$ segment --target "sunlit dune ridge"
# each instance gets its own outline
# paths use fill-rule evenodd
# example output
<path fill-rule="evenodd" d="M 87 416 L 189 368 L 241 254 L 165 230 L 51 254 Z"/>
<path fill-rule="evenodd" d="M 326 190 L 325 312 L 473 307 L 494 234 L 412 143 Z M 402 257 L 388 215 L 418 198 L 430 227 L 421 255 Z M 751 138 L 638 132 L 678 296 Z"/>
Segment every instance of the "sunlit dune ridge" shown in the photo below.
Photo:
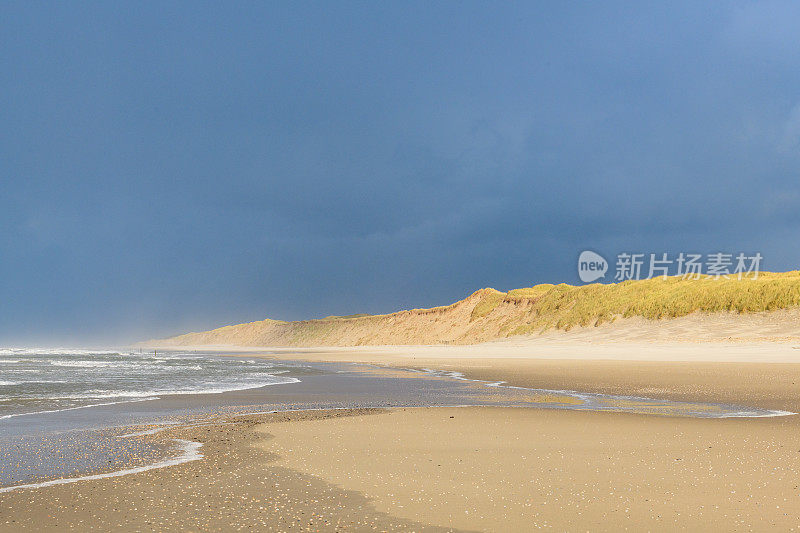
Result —
<path fill-rule="evenodd" d="M 447 306 L 407 310 L 381 315 L 355 315 L 289 322 L 270 319 L 218 328 L 207 332 L 191 333 L 151 343 L 163 345 L 199 345 L 232 344 L 246 346 L 333 346 L 428 344 L 469 344 L 519 335 L 537 335 L 541 333 L 595 327 L 635 317 L 648 320 L 671 319 L 694 314 L 724 314 L 732 321 L 738 316 L 797 309 L 800 305 L 800 270 L 782 273 L 760 273 L 756 279 L 714 278 L 687 279 L 677 276 L 609 284 L 592 284 L 580 286 L 544 284 L 503 292 L 490 288 L 478 290 L 466 298 Z M 786 320 L 796 322 L 794 315 Z"/>

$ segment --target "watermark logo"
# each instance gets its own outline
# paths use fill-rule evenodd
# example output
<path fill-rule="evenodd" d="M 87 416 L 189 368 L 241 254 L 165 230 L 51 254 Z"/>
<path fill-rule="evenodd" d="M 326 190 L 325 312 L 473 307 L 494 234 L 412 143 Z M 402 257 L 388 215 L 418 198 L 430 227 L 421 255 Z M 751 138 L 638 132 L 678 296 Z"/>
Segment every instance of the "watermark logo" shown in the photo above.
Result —
<path fill-rule="evenodd" d="M 709 280 L 731 279 L 757 279 L 763 257 L 759 252 L 752 255 L 718 252 L 705 255 L 693 253 L 681 253 L 671 256 L 667 253 L 655 254 L 624 252 L 616 256 L 614 281 L 619 282 L 631 280 L 650 279 L 660 277 L 665 278 L 670 275 L 679 276 L 685 279 L 700 279 L 704 274 Z M 580 280 L 585 283 L 590 283 L 604 277 L 609 268 L 609 263 L 599 254 L 588 250 L 581 253 L 578 260 L 578 272 Z"/>
<path fill-rule="evenodd" d="M 578 260 L 578 275 L 582 282 L 586 283 L 590 283 L 604 277 L 608 269 L 608 262 L 600 255 L 592 251 L 587 250 L 581 253 Z"/>

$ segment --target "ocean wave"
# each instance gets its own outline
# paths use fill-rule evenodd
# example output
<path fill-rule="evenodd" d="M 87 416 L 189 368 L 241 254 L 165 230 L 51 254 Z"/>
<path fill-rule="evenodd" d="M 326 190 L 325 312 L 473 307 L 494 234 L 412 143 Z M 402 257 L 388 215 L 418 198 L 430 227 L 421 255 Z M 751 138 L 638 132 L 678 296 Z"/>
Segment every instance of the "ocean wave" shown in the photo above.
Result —
<path fill-rule="evenodd" d="M 190 388 L 158 388 L 149 390 L 135 391 L 116 389 L 111 390 L 99 389 L 90 390 L 70 395 L 34 395 L 26 396 L 24 400 L 48 400 L 52 402 L 77 401 L 88 401 L 93 403 L 83 405 L 57 408 L 38 411 L 0 415 L 0 420 L 20 416 L 39 414 L 46 414 L 79 409 L 158 399 L 163 396 L 176 395 L 189 395 L 218 394 L 259 388 L 274 385 L 298 383 L 300 379 L 288 377 L 281 377 L 269 382 L 226 384 L 206 384 L 200 387 Z M 101 401 L 111 399 L 118 400 L 109 402 Z"/>
<path fill-rule="evenodd" d="M 273 385 L 297 383 L 300 379 L 287 377 L 282 377 L 266 382 L 262 381 L 255 383 L 235 383 L 203 384 L 199 386 L 190 387 L 156 388 L 141 391 L 111 390 L 96 389 L 83 392 L 78 395 L 63 397 L 50 397 L 46 399 L 84 399 L 117 398 L 129 397 L 134 398 L 156 395 L 181 395 L 218 394 L 243 390 L 248 390 Z"/>
<path fill-rule="evenodd" d="M 143 368 L 163 370 L 167 371 L 182 370 L 202 370 L 205 368 L 200 365 L 166 365 L 161 362 L 147 361 L 116 360 L 112 361 L 96 361 L 88 360 L 66 361 L 50 360 L 46 362 L 51 366 L 72 368 Z"/>
<path fill-rule="evenodd" d="M 18 406 L 9 411 L 4 404 L 2 415 L 13 414 L 17 410 L 25 412 L 25 408 L 53 412 L 92 405 L 132 401 L 166 395 L 183 395 L 216 394 L 263 387 L 270 385 L 296 383 L 297 379 L 278 375 L 286 371 L 268 362 L 246 361 L 203 354 L 190 354 L 182 355 L 177 353 L 141 354 L 107 350 L 50 350 L 31 348 L 27 349 L 2 349 L 0 353 L 13 353 L 18 355 L 0 361 L 22 363 L 17 365 L 4 365 L 0 371 L 0 397 L 7 398 Z"/>
<path fill-rule="evenodd" d="M 74 383 L 74 381 L 60 380 L 51 380 L 35 379 L 26 380 L 18 381 L 14 382 L 15 385 L 42 384 L 55 384 Z"/>
<path fill-rule="evenodd" d="M 108 356 L 129 355 L 129 352 L 109 350 L 64 349 L 58 348 L 0 348 L 0 356 L 8 355 L 13 356 L 21 356 L 36 355 L 51 356 L 55 355 L 60 356 Z"/>
<path fill-rule="evenodd" d="M 115 361 L 48 361 L 49 364 L 53 366 L 64 367 L 93 368 L 128 366 L 125 362 Z"/>

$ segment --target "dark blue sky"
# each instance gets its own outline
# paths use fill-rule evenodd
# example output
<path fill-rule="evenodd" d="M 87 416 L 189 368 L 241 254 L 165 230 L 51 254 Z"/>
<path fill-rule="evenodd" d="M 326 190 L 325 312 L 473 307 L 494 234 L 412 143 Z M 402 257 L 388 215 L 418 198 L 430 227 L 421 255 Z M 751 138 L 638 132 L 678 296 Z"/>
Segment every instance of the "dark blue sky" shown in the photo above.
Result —
<path fill-rule="evenodd" d="M 225 3 L 25 3 L 0 3 L 0 343 L 129 341 L 267 317 L 291 319 L 446 304 L 484 286 L 508 289 L 543 282 L 577 282 L 575 259 L 585 247 L 604 252 L 761 251 L 766 269 L 787 271 L 800 265 L 800 4 L 790 2 L 670 3 L 539 3 L 321 2 Z"/>

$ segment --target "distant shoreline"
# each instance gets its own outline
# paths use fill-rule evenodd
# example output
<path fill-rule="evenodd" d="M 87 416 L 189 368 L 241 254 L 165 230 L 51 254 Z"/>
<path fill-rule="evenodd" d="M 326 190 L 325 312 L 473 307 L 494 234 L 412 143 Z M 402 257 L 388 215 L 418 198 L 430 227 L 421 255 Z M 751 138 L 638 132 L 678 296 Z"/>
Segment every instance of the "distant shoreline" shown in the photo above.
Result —
<path fill-rule="evenodd" d="M 421 361 L 455 365 L 481 359 L 497 361 L 527 360 L 532 361 L 548 360 L 658 362 L 711 363 L 800 364 L 800 339 L 755 339 L 663 340 L 634 338 L 629 340 L 575 335 L 571 333 L 536 337 L 520 337 L 470 345 L 383 345 L 350 347 L 330 346 L 291 347 L 281 346 L 245 346 L 224 344 L 172 346 L 168 345 L 151 345 L 148 349 L 174 349 L 218 352 L 223 355 L 248 355 L 280 358 L 285 357 L 308 361 L 357 362 L 376 364 L 402 364 L 413 366 Z"/>

